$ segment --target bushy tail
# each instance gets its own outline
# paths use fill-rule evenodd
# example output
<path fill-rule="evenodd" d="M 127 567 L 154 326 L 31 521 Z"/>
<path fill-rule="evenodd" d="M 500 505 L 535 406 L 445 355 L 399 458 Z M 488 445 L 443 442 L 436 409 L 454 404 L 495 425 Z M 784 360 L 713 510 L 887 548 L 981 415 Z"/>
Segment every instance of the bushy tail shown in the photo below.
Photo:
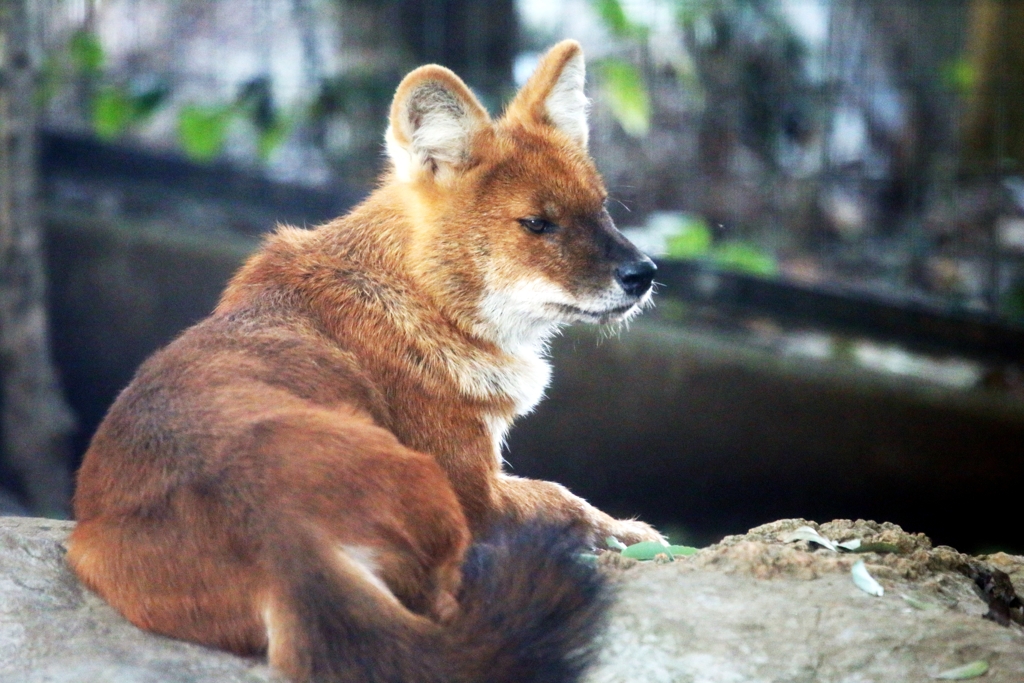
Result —
<path fill-rule="evenodd" d="M 500 532 L 492 539 L 476 545 L 469 551 L 464 567 L 464 588 L 460 597 L 461 615 L 446 633 L 450 661 L 458 661 L 457 652 L 477 649 L 481 656 L 460 664 L 468 675 L 454 680 L 495 683 L 562 683 L 579 680 L 596 655 L 594 641 L 604 627 L 612 596 L 606 578 L 594 568 L 583 563 L 579 556 L 584 547 L 580 537 L 562 525 L 532 524 Z"/>
<path fill-rule="evenodd" d="M 271 661 L 298 680 L 320 683 L 573 683 L 579 680 L 595 656 L 594 641 L 604 627 L 612 593 L 604 577 L 578 559 L 583 546 L 577 534 L 561 525 L 532 524 L 502 531 L 471 548 L 466 558 L 459 614 L 443 626 L 414 615 L 388 599 L 365 581 L 343 579 L 337 572 L 317 569 L 309 554 L 290 554 L 286 563 L 291 576 L 285 635 L 272 636 Z"/>

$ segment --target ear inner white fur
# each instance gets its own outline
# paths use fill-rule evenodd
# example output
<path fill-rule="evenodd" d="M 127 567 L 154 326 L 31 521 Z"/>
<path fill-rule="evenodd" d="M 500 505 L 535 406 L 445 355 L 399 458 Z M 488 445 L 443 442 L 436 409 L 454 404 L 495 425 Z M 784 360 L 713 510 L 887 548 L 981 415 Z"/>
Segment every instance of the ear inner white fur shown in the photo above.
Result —
<path fill-rule="evenodd" d="M 401 108 L 398 122 L 403 137 L 410 142 L 402 146 L 390 128 L 387 137 L 387 149 L 399 177 L 409 180 L 415 167 L 433 173 L 459 164 L 468 157 L 473 133 L 478 123 L 458 95 L 437 81 L 424 81 L 411 92 Z"/>
<path fill-rule="evenodd" d="M 587 120 L 588 101 L 584 93 L 585 65 L 583 55 L 578 53 L 567 61 L 553 87 L 545 100 L 546 112 L 552 124 L 585 147 L 587 146 L 589 131 Z"/>

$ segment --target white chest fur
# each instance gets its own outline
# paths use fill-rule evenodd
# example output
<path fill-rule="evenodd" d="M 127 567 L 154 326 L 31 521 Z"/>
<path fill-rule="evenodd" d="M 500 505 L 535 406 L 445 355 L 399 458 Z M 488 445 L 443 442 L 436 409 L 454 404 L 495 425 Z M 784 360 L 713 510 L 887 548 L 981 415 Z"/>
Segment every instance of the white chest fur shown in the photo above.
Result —
<path fill-rule="evenodd" d="M 487 416 L 484 418 L 485 426 L 491 437 L 494 456 L 500 469 L 505 461 L 503 455 L 506 437 L 511 424 L 511 420 L 500 416 Z"/>

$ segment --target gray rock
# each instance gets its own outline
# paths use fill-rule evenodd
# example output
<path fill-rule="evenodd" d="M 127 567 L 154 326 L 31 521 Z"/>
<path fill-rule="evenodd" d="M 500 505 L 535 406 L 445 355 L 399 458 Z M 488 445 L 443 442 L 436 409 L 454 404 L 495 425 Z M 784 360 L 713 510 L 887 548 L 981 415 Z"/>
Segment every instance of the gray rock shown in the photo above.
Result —
<path fill-rule="evenodd" d="M 144 632 L 127 622 L 101 599 L 83 587 L 65 565 L 63 542 L 74 523 L 31 518 L 1 517 L 0 522 L 0 682 L 9 683 L 261 683 L 280 682 L 262 660 L 249 659 Z"/>
<path fill-rule="evenodd" d="M 828 575 L 816 580 L 784 579 L 765 580 L 716 572 L 684 572 L 671 565 L 652 567 L 625 585 L 612 627 L 606 637 L 602 663 L 588 683 L 725 683 L 729 682 L 818 683 L 885 683 L 927 681 L 933 674 L 982 658 L 992 667 L 985 681 L 1024 682 L 1024 639 L 1018 627 L 1006 628 L 974 616 L 950 610 L 915 610 L 895 590 L 878 599 L 858 590 L 845 574 Z"/>
<path fill-rule="evenodd" d="M 620 594 L 602 652 L 602 662 L 588 683 L 734 683 L 885 683 L 930 681 L 935 674 L 981 659 L 991 665 L 984 681 L 1006 683 L 1024 682 L 1024 629 L 1014 622 L 1007 628 L 982 618 L 989 608 L 960 569 L 966 564 L 1008 572 L 1019 595 L 1024 593 L 1024 558 L 1001 554 L 978 560 L 941 546 L 934 549 L 925 535 L 907 533 L 894 524 L 841 520 L 820 525 L 804 520 L 784 520 L 759 527 L 741 536 L 731 536 L 693 556 L 667 564 L 633 566 L 608 553 L 607 564 L 623 567 Z M 780 539 L 800 526 L 811 526 L 833 541 L 860 540 L 899 551 L 840 554 L 804 542 L 785 543 Z M 849 572 L 854 563 L 862 559 L 886 590 L 882 597 L 873 597 L 855 587 Z"/>
<path fill-rule="evenodd" d="M 608 552 L 599 561 L 621 586 L 611 625 L 602 644 L 602 659 L 588 683 L 692 683 L 762 682 L 877 683 L 927 681 L 941 671 L 982 658 L 992 667 L 983 679 L 992 683 L 1024 682 L 1024 630 L 1017 623 L 1005 628 L 981 617 L 988 608 L 955 566 L 966 558 L 949 548 L 933 548 L 924 536 L 907 534 L 893 525 L 839 521 L 819 526 L 802 520 L 784 520 L 726 539 L 694 556 L 666 564 L 630 562 Z M 139 631 L 76 581 L 64 563 L 64 541 L 73 523 L 23 518 L 0 518 L 0 679 L 6 683 L 280 683 L 262 660 L 244 658 Z M 777 537 L 807 523 L 836 541 L 854 537 L 899 548 L 900 553 L 840 555 L 801 542 L 784 544 Z M 887 591 L 883 597 L 872 597 L 854 587 L 848 568 L 862 558 Z M 1012 577 L 1020 594 L 1024 577 L 1024 558 L 1001 555 L 989 559 Z"/>

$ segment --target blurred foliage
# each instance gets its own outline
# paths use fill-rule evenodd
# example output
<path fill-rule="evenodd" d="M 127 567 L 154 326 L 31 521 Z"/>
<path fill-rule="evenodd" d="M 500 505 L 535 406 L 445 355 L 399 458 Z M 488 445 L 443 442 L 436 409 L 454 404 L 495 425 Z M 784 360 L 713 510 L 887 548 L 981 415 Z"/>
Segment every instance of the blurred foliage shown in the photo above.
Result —
<path fill-rule="evenodd" d="M 42 66 L 38 96 L 40 106 L 45 106 L 66 83 L 76 82 L 84 86 L 87 117 L 96 136 L 107 141 L 116 139 L 148 121 L 161 108 L 171 105 L 172 90 L 165 79 L 154 77 L 133 79 L 127 83 L 119 82 L 104 70 L 107 60 L 104 48 L 95 34 L 83 29 L 72 34 L 63 54 L 47 54 Z M 230 128 L 235 121 L 247 123 L 253 131 L 258 156 L 265 161 L 285 140 L 293 128 L 293 122 L 276 107 L 271 79 L 266 76 L 257 76 L 242 85 L 234 102 L 202 104 L 188 102 L 182 104 L 176 114 L 177 140 L 183 152 L 193 160 L 207 162 L 217 157 L 224 148 Z"/>
<path fill-rule="evenodd" d="M 703 218 L 687 216 L 681 219 L 678 230 L 667 238 L 666 243 L 667 254 L 672 258 L 685 259 L 692 259 L 704 257 L 710 252 L 713 240 L 711 229 Z"/>
<path fill-rule="evenodd" d="M 200 105 L 188 104 L 182 107 L 178 114 L 178 139 L 183 150 L 191 158 L 198 161 L 210 161 L 220 154 L 226 142 L 230 127 L 237 121 L 247 123 L 254 133 L 257 154 L 264 162 L 284 142 L 292 130 L 293 121 L 277 108 L 274 98 L 271 78 L 264 76 L 257 76 L 242 84 L 234 101 L 229 103 Z"/>
<path fill-rule="evenodd" d="M 132 109 L 130 100 L 124 89 L 114 86 L 109 86 L 100 89 L 93 98 L 92 107 L 92 122 L 95 133 L 102 139 L 109 140 L 118 136 L 130 125 Z"/>
<path fill-rule="evenodd" d="M 92 101 L 92 123 L 96 135 L 102 139 L 111 140 L 123 134 L 131 127 L 142 123 L 149 119 L 165 102 L 169 93 L 169 88 L 161 81 L 155 81 L 143 87 L 126 87 L 115 85 L 103 86 L 94 95 Z"/>
<path fill-rule="evenodd" d="M 215 158 L 222 150 L 226 140 L 228 127 L 234 113 L 231 106 L 208 106 L 192 104 L 184 106 L 179 112 L 177 124 L 178 140 L 186 154 L 197 161 L 209 161 Z"/>
<path fill-rule="evenodd" d="M 723 243 L 715 248 L 711 254 L 713 262 L 722 269 L 761 276 L 770 277 L 778 275 L 778 266 L 775 258 L 760 247 L 750 242 L 736 240 Z"/>
<path fill-rule="evenodd" d="M 643 137 L 648 133 L 650 126 L 651 107 L 649 93 L 644 78 L 637 67 L 624 60 L 609 58 L 596 63 L 595 68 L 599 75 L 607 104 L 611 113 L 626 133 L 634 137 Z"/>
<path fill-rule="evenodd" d="M 375 106 L 386 105 L 390 100 L 394 91 L 394 79 L 376 73 L 357 71 L 323 79 L 319 91 L 310 108 L 310 117 L 315 120 L 324 120 L 336 116 L 350 114 L 367 105 Z"/>
<path fill-rule="evenodd" d="M 942 81 L 945 86 L 964 96 L 969 95 L 976 85 L 978 80 L 978 73 L 974 63 L 962 56 L 951 60 L 945 64 L 942 70 Z"/>
<path fill-rule="evenodd" d="M 684 214 L 679 217 L 678 224 L 665 238 L 666 255 L 673 259 L 696 260 L 706 261 L 724 270 L 768 277 L 778 275 L 778 263 L 774 256 L 752 242 L 736 239 L 716 243 L 711 228 L 703 217 Z"/>
<path fill-rule="evenodd" d="M 258 76 L 243 84 L 232 110 L 250 123 L 256 133 L 257 152 L 260 159 L 266 161 L 274 150 L 284 142 L 291 130 L 291 123 L 280 111 L 274 102 L 271 78 L 264 76 Z"/>
<path fill-rule="evenodd" d="M 598 74 L 602 89 L 611 114 L 627 134 L 634 137 L 643 137 L 648 133 L 650 126 L 650 100 L 649 91 L 642 73 L 635 65 L 626 60 L 610 56 L 593 65 Z M 592 0 L 592 4 L 603 24 L 616 39 L 630 43 L 640 44 L 647 39 L 647 27 L 630 21 L 619 0 Z"/>
<path fill-rule="evenodd" d="M 105 53 L 99 40 L 96 35 L 84 29 L 80 29 L 73 34 L 69 42 L 68 50 L 70 59 L 74 68 L 82 74 L 95 76 L 101 72 L 105 62 Z"/>
<path fill-rule="evenodd" d="M 657 21 L 653 17 L 670 17 L 674 39 L 680 42 L 685 57 L 661 50 L 656 59 L 647 40 L 653 28 L 632 17 L 620 0 L 591 0 L 591 6 L 612 38 L 618 53 L 628 55 L 605 58 L 598 68 L 604 99 L 613 117 L 631 137 L 642 137 L 650 130 L 651 96 L 646 77 L 654 77 L 665 64 L 651 70 L 653 59 L 669 60 L 681 87 L 699 98 L 711 93 L 734 92 L 729 107 L 737 112 L 742 140 L 766 163 L 776 166 L 781 145 L 808 141 L 814 135 L 815 101 L 803 79 L 802 64 L 806 55 L 806 45 L 792 28 L 780 3 L 761 0 L 648 0 L 646 21 Z"/>
<path fill-rule="evenodd" d="M 176 102 L 166 79 L 150 76 L 125 83 L 106 70 L 107 56 L 98 37 L 85 29 L 74 32 L 61 50 L 46 55 L 41 68 L 37 97 L 40 107 L 47 106 L 61 90 L 71 86 L 78 88 L 85 116 L 96 136 L 107 141 L 118 139 L 147 122 L 157 112 L 166 107 L 175 107 L 176 139 L 182 152 L 195 161 L 208 162 L 220 155 L 234 126 L 241 125 L 249 130 L 259 159 L 267 161 L 297 127 L 305 124 L 317 126 L 336 118 L 365 115 L 368 108 L 376 110 L 386 105 L 393 93 L 393 74 L 359 72 L 323 78 L 319 90 L 308 105 L 286 114 L 274 99 L 273 79 L 266 75 L 257 76 L 242 84 L 235 99 L 225 102 Z M 628 83 L 623 91 L 624 107 L 638 108 L 636 103 L 631 104 Z"/>
<path fill-rule="evenodd" d="M 684 323 L 688 321 L 693 313 L 689 304 L 681 299 L 673 298 L 667 291 L 663 294 L 658 292 L 656 314 L 659 319 L 669 322 Z"/>
<path fill-rule="evenodd" d="M 631 21 L 627 16 L 619 0 L 593 0 L 594 7 L 605 26 L 618 39 L 637 38 L 646 38 L 647 28 Z"/>

